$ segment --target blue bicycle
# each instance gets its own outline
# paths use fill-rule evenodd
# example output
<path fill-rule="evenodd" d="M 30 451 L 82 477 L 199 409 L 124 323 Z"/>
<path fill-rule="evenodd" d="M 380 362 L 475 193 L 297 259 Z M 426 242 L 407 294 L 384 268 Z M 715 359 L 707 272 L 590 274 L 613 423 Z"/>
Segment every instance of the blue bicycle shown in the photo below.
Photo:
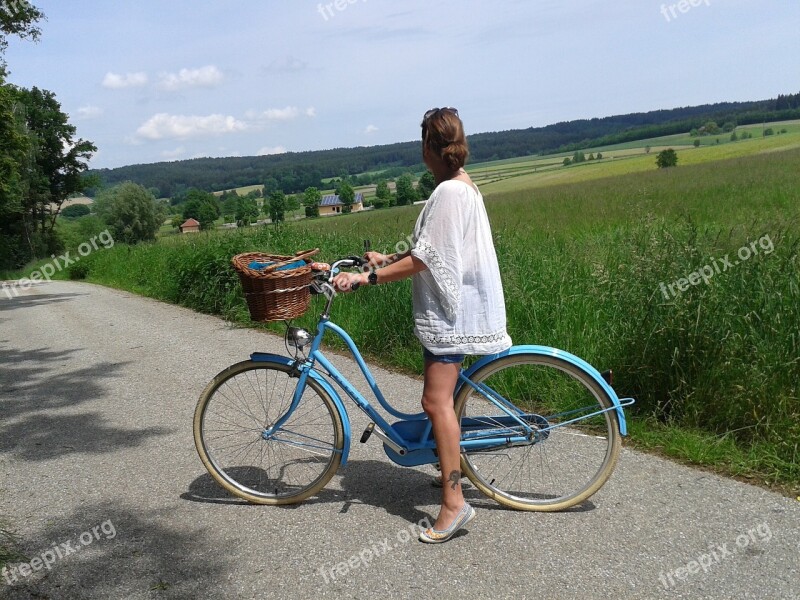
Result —
<path fill-rule="evenodd" d="M 372 420 L 360 439 L 364 444 L 372 435 L 380 440 L 389 459 L 404 467 L 438 463 L 431 424 L 423 412 L 412 414 L 399 411 L 387 401 L 351 337 L 329 317 L 336 296 L 331 279 L 341 269 L 361 267 L 364 261 L 356 256 L 335 261 L 329 270 L 314 273 L 312 289 L 327 299 L 315 333 L 287 325 L 285 340 L 290 356 L 256 353 L 219 373 L 202 392 L 194 416 L 194 437 L 197 451 L 212 477 L 229 492 L 253 503 L 277 505 L 301 502 L 319 492 L 347 460 L 351 443 L 351 422 L 335 384 Z M 576 356 L 550 347 L 521 345 L 495 355 L 483 357 L 461 371 L 454 395 L 454 408 L 461 421 L 461 467 L 465 476 L 484 494 L 502 504 L 519 510 L 559 511 L 580 503 L 594 494 L 610 477 L 620 452 L 621 436 L 627 434 L 623 408 L 635 402 L 630 398 L 619 399 L 611 386 L 610 371 L 603 374 Z M 394 421 L 390 423 L 326 357 L 320 346 L 327 332 L 338 335 L 349 348 L 377 402 Z"/>

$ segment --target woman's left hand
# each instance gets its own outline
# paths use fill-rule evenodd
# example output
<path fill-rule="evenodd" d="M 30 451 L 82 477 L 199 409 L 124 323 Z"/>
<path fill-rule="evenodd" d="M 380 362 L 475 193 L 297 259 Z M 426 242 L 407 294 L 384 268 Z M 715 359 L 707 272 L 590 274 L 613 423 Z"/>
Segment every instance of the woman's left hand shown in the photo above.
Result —
<path fill-rule="evenodd" d="M 348 292 L 353 291 L 353 284 L 366 285 L 368 284 L 367 274 L 361 273 L 345 273 L 343 272 L 338 274 L 334 277 L 333 282 L 335 289 L 340 292 Z"/>

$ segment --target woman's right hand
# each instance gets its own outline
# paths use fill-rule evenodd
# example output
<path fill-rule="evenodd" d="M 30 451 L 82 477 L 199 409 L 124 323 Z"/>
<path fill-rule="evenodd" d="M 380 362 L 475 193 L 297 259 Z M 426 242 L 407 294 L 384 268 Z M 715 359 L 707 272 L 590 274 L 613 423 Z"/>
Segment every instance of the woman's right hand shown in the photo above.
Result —
<path fill-rule="evenodd" d="M 384 267 L 391 264 L 391 257 L 374 251 L 369 252 L 365 253 L 364 257 L 372 267 L 376 269 Z"/>

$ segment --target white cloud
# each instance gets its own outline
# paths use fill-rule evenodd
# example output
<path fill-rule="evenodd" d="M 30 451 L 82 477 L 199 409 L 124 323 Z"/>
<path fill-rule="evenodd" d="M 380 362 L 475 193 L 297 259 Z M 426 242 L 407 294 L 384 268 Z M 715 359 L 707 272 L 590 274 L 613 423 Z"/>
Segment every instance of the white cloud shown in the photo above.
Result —
<path fill-rule="evenodd" d="M 146 73 L 142 72 L 119 74 L 109 72 L 105 75 L 102 86 L 111 89 L 123 89 L 133 87 L 140 87 L 146 85 L 148 81 L 148 77 Z"/>
<path fill-rule="evenodd" d="M 273 147 L 263 147 L 257 152 L 257 156 L 271 155 L 282 154 L 287 152 L 286 148 L 280 145 Z"/>
<path fill-rule="evenodd" d="M 291 120 L 296 118 L 300 114 L 300 110 L 296 107 L 288 106 L 282 109 L 269 109 L 263 112 L 262 116 L 268 120 Z"/>
<path fill-rule="evenodd" d="M 208 65 L 197 69 L 182 69 L 177 73 L 162 73 L 159 75 L 161 88 L 169 91 L 174 91 L 191 87 L 215 87 L 223 83 L 224 75 L 215 65 Z"/>
<path fill-rule="evenodd" d="M 364 133 L 368 135 L 378 131 L 378 127 L 375 126 L 371 124 L 370 124 L 365 128 Z"/>
<path fill-rule="evenodd" d="M 79 119 L 87 120 L 99 117 L 103 115 L 103 110 L 99 107 L 91 105 L 88 105 L 83 107 L 78 108 L 76 112 L 76 117 Z"/>
<path fill-rule="evenodd" d="M 245 131 L 248 127 L 245 123 L 231 116 L 216 114 L 205 116 L 195 116 L 173 115 L 165 113 L 159 113 L 150 118 L 138 128 L 136 133 L 137 137 L 150 140 L 173 139 L 183 139 L 193 137 L 225 134 Z"/>
<path fill-rule="evenodd" d="M 305 109 L 301 109 L 295 106 L 287 106 L 283 108 L 272 108 L 261 111 L 261 112 L 250 110 L 245 113 L 246 118 L 262 126 L 267 122 L 276 121 L 291 121 L 303 116 L 310 118 L 316 117 L 316 110 L 313 106 Z"/>

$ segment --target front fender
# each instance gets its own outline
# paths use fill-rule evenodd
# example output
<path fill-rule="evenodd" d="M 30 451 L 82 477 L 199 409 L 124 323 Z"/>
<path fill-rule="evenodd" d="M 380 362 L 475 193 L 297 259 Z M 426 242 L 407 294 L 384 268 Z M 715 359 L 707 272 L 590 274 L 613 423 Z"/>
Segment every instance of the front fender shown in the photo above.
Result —
<path fill-rule="evenodd" d="M 621 435 L 627 435 L 627 427 L 623 407 L 633 403 L 632 399 L 623 404 L 613 389 L 593 366 L 582 359 L 566 351 L 550 347 L 534 345 L 513 346 L 507 350 L 496 354 L 485 356 L 473 364 L 465 371 L 465 375 L 469 377 L 491 361 L 507 356 L 521 354 L 531 354 L 556 357 L 582 370 L 588 375 L 607 393 L 615 407 L 618 418 L 619 426 Z M 457 394 L 462 384 L 460 382 L 454 394 Z"/>
<path fill-rule="evenodd" d="M 339 413 L 342 423 L 344 436 L 342 452 L 341 466 L 345 466 L 349 455 L 351 436 L 351 430 L 349 416 L 338 394 L 329 382 L 319 373 L 311 368 L 308 376 L 312 378 L 328 393 L 335 405 Z M 275 354 L 261 353 L 256 352 L 250 355 L 250 359 L 254 362 L 269 362 L 276 363 L 287 366 L 292 366 L 295 362 L 292 358 Z"/>

